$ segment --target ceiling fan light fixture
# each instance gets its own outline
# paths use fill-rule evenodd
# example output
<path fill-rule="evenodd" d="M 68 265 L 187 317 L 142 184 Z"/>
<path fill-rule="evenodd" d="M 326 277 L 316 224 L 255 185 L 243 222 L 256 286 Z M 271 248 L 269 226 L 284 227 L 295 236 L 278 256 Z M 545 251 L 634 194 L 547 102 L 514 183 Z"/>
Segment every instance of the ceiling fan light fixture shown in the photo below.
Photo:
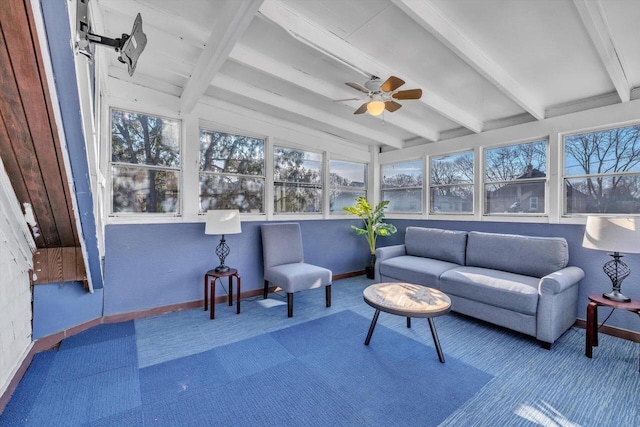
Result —
<path fill-rule="evenodd" d="M 368 113 L 374 116 L 378 116 L 384 112 L 385 108 L 385 103 L 379 100 L 375 100 L 370 102 L 367 104 L 367 109 Z"/>

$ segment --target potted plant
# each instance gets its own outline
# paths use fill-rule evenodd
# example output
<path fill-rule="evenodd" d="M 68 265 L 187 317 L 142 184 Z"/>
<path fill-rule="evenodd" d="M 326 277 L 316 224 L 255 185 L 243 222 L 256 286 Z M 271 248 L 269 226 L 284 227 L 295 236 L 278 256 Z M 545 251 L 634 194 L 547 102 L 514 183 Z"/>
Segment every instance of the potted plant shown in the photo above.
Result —
<path fill-rule="evenodd" d="M 374 275 L 376 242 L 377 236 L 389 236 L 397 231 L 396 227 L 391 224 L 383 222 L 384 216 L 384 210 L 390 201 L 382 201 L 374 208 L 363 195 L 355 199 L 355 205 L 350 207 L 342 207 L 346 212 L 362 219 L 364 223 L 363 229 L 353 225 L 350 227 L 355 231 L 357 235 L 364 235 L 369 246 L 371 256 L 370 265 L 365 268 L 366 274 L 368 278 L 373 279 Z"/>

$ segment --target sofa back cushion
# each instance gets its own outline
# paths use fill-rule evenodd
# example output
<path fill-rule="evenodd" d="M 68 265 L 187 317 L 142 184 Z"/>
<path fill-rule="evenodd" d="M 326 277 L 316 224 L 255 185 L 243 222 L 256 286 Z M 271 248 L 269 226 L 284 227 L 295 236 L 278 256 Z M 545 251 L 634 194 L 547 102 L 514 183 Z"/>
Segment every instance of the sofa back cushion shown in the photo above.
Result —
<path fill-rule="evenodd" d="M 461 265 L 465 265 L 465 250 L 467 239 L 467 231 L 459 231 L 417 227 L 407 227 L 405 237 L 405 243 L 407 255 L 417 256 L 429 258 L 455 263 Z"/>
<path fill-rule="evenodd" d="M 472 266 L 495 269 L 535 277 L 541 277 L 561 269 L 567 265 L 569 256 L 568 251 L 568 244 L 564 238 L 556 237 L 538 237 L 478 232 L 469 232 L 467 245 L 466 262 L 468 266 Z"/>

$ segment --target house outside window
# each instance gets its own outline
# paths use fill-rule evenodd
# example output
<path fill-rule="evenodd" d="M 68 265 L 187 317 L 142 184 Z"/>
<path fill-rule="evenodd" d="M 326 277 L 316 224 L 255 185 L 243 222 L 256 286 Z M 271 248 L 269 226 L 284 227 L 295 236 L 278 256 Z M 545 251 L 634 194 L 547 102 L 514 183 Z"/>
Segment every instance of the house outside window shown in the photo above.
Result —
<path fill-rule="evenodd" d="M 381 183 L 382 187 L 381 192 L 382 200 L 389 201 L 387 212 L 406 213 L 422 213 L 423 173 L 423 160 L 415 160 L 407 162 L 388 164 L 381 166 Z"/>
<path fill-rule="evenodd" d="M 111 180 L 111 201 L 110 212 L 115 215 L 144 213 L 173 214 L 180 214 L 181 148 L 181 122 L 178 120 L 115 109 L 111 109 L 111 160 L 110 164 Z"/>
<path fill-rule="evenodd" d="M 236 209 L 243 213 L 264 213 L 265 173 L 264 139 L 210 130 L 200 129 L 199 212 L 216 209 Z"/>
<path fill-rule="evenodd" d="M 322 213 L 323 187 L 322 171 L 323 167 L 323 154 L 275 146 L 274 151 L 274 214 L 293 213 Z"/>
<path fill-rule="evenodd" d="M 484 185 L 484 195 L 485 199 L 484 214 L 545 214 L 546 169 L 547 139 L 532 142 L 489 149 L 485 150 Z M 531 203 L 531 198 L 536 198 L 539 202 Z"/>
<path fill-rule="evenodd" d="M 634 125 L 566 136 L 564 140 L 564 214 L 640 214 L 640 125 Z"/>
<path fill-rule="evenodd" d="M 430 163 L 430 213 L 434 214 L 447 213 L 473 213 L 474 175 L 474 157 L 473 152 L 462 153 L 435 157 L 432 157 Z"/>
<path fill-rule="evenodd" d="M 367 164 L 342 161 L 332 160 L 329 162 L 330 200 L 330 212 L 344 213 L 343 207 L 354 205 L 356 197 L 367 196 L 367 186 L 366 182 L 367 168 Z"/>

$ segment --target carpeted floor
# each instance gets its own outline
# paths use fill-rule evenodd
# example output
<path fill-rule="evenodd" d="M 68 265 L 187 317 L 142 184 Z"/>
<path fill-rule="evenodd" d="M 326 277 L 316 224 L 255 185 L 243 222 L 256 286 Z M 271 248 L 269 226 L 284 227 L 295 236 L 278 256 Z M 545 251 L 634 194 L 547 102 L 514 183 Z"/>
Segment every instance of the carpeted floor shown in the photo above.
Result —
<path fill-rule="evenodd" d="M 552 426 L 640 426 L 640 374 L 637 369 L 639 344 L 602 335 L 592 360 L 584 356 L 584 329 L 571 328 L 549 351 L 540 348 L 534 339 L 453 313 L 435 319 L 447 363 L 439 364 L 426 320 L 416 319 L 408 330 L 403 318 L 382 313 L 370 346 L 362 345 L 374 310 L 362 301 L 362 290 L 373 282 L 361 276 L 334 282 L 332 308 L 325 308 L 323 289 L 296 293 L 294 319 L 286 318 L 285 296 L 273 295 L 265 302 L 261 297 L 243 300 L 242 314 L 223 304 L 217 305 L 215 321 L 200 309 L 115 324 L 100 325 L 64 341 L 59 349 L 38 354 L 0 418 L 0 426 L 178 426 L 195 425 L 263 426 L 284 425 L 325 426 L 427 426 L 432 425 L 455 426 L 537 425 Z"/>

